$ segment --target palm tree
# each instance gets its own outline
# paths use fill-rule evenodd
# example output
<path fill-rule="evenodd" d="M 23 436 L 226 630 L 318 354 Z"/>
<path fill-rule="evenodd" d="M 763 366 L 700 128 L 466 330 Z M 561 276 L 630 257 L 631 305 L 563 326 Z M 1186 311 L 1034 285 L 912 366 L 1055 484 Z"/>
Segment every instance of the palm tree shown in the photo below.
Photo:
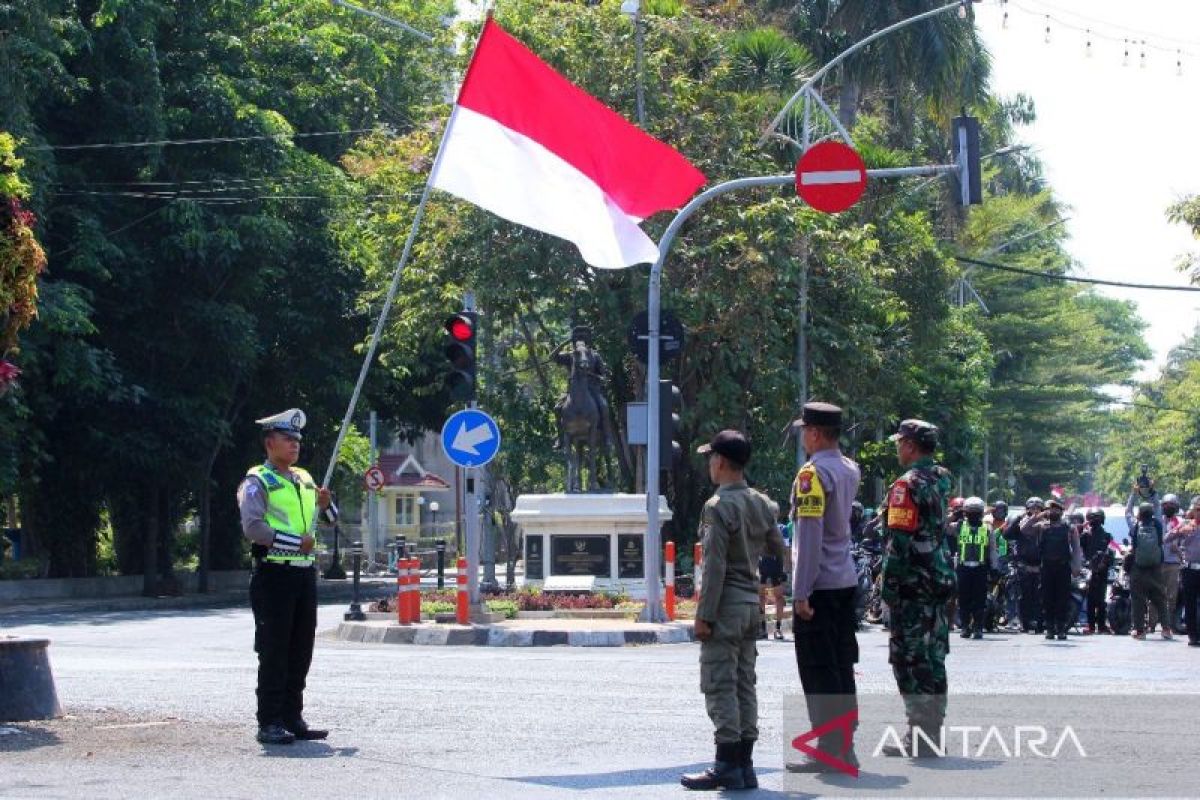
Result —
<path fill-rule="evenodd" d="M 891 98 L 896 119 L 904 119 L 912 109 L 907 106 L 908 98 L 923 98 L 939 116 L 985 97 L 991 59 L 972 26 L 954 14 L 942 14 L 903 29 L 876 42 L 847 61 L 842 68 L 839 92 L 839 119 L 848 130 L 853 125 L 865 95 L 879 92 Z M 801 0 L 791 5 L 792 33 L 813 53 L 819 63 L 824 63 L 864 37 L 887 26 L 945 4 L 945 0 Z"/>

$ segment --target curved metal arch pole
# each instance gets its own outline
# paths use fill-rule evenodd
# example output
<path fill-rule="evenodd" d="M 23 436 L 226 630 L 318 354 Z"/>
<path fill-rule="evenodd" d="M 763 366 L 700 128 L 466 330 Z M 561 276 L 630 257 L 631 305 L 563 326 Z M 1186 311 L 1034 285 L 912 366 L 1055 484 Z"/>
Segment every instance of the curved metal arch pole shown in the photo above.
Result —
<path fill-rule="evenodd" d="M 643 622 L 664 622 L 665 615 L 660 596 L 659 575 L 661 560 L 661 533 L 659 519 L 659 468 L 661 456 L 659 445 L 659 412 L 661 278 L 663 265 L 675 238 L 684 223 L 707 202 L 717 197 L 742 188 L 785 185 L 795 182 L 795 174 L 782 175 L 739 178 L 719 184 L 696 196 L 676 214 L 658 243 L 659 255 L 651 268 L 648 292 L 647 419 L 646 488 L 647 506 L 647 529 L 644 545 L 644 565 L 646 585 L 646 604 L 639 618 Z"/>
<path fill-rule="evenodd" d="M 823 77 L 836 66 L 871 43 L 898 30 L 925 19 L 959 8 L 965 8 L 972 0 L 955 0 L 955 2 L 922 13 L 895 23 L 870 35 L 851 46 L 827 63 L 809 78 L 806 82 L 786 103 L 770 124 L 759 141 L 759 147 L 774 132 L 789 109 Z"/>

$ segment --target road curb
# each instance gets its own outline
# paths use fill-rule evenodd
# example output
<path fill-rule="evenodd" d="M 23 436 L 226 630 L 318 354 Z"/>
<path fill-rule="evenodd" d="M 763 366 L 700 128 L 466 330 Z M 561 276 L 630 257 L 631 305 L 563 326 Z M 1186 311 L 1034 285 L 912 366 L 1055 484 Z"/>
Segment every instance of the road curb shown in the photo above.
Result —
<path fill-rule="evenodd" d="M 686 643 L 694 640 L 691 623 L 673 623 L 650 625 L 613 630 L 577 630 L 521 628 L 508 628 L 498 625 L 479 625 L 465 626 L 440 624 L 402 625 L 393 623 L 341 622 L 332 637 L 342 641 L 376 644 L 402 644 L 503 647 L 542 647 L 561 646 L 584 647 L 615 647 Z"/>

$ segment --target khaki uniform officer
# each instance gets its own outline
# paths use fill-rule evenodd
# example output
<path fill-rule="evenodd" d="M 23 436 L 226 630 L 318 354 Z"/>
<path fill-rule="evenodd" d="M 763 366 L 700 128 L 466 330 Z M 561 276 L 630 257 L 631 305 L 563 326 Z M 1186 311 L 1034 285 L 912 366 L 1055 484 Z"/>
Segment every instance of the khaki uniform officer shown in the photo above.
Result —
<path fill-rule="evenodd" d="M 725 429 L 696 452 L 708 456 L 709 477 L 718 488 L 703 509 L 700 534 L 703 548 L 702 596 L 696 612 L 695 637 L 701 642 L 700 684 L 715 731 L 716 754 L 712 766 L 702 773 L 682 776 L 681 783 L 688 789 L 703 790 L 757 788 L 751 753 L 758 736 L 756 682 L 756 642 L 759 618 L 757 564 L 764 551 L 782 561 L 785 552 L 782 537 L 775 522 L 779 507 L 765 495 L 748 487 L 743 472 L 751 454 L 751 445 L 741 432 Z"/>

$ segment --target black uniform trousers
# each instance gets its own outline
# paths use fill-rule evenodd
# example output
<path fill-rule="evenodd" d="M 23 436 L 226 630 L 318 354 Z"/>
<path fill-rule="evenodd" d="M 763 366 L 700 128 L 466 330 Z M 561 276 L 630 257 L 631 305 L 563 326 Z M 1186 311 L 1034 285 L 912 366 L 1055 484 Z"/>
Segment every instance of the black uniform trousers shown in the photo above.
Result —
<path fill-rule="evenodd" d="M 982 632 L 986 629 L 986 617 L 988 578 L 988 567 L 981 564 L 976 566 L 959 565 L 957 569 L 958 585 L 958 600 L 963 632 L 977 631 Z"/>
<path fill-rule="evenodd" d="M 856 586 L 838 589 L 812 591 L 809 601 L 814 616 L 807 622 L 794 615 L 793 626 L 795 650 L 799 675 L 813 729 L 850 712 L 857 712 L 856 684 L 854 678 L 854 664 L 858 662 L 859 652 L 856 636 L 857 620 L 854 601 Z M 853 742 L 842 742 L 842 730 L 835 727 L 833 731 L 818 738 L 818 749 L 835 757 L 842 757 Z"/>
<path fill-rule="evenodd" d="M 1065 634 L 1071 621 L 1067 619 L 1070 607 L 1071 567 L 1069 562 L 1044 560 L 1042 564 L 1041 580 L 1043 607 L 1043 622 L 1048 633 Z"/>
<path fill-rule="evenodd" d="M 1020 575 L 1020 594 L 1019 613 L 1022 629 L 1026 631 L 1043 628 L 1042 610 L 1041 574 L 1038 569 L 1031 569 L 1026 565 L 1022 563 Z"/>
<path fill-rule="evenodd" d="M 1200 642 L 1200 569 L 1185 568 L 1182 573 L 1183 606 L 1189 641 L 1194 642 Z"/>
<path fill-rule="evenodd" d="M 255 622 L 255 648 L 259 658 L 257 690 L 257 717 L 259 725 L 291 723 L 301 717 L 303 709 L 303 693 L 312 657 L 317 617 L 316 569 L 312 567 L 296 567 L 261 562 L 255 569 L 250 582 L 250 599 Z"/>
<path fill-rule="evenodd" d="M 1087 615 L 1088 625 L 1098 631 L 1104 629 L 1107 625 L 1107 607 L 1108 569 L 1101 567 L 1093 570 L 1088 586 L 1087 599 Z"/>

